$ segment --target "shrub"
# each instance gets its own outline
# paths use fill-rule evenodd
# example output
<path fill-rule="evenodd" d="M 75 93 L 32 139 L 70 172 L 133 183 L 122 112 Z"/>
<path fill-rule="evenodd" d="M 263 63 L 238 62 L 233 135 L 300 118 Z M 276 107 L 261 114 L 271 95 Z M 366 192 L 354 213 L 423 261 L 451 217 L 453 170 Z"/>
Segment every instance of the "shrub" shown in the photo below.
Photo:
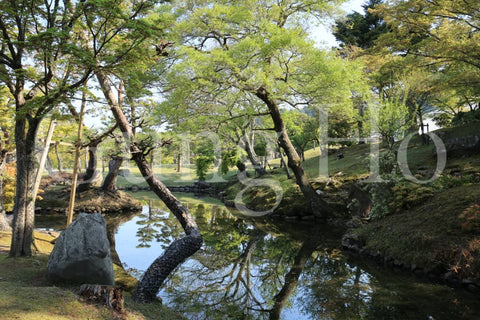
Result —
<path fill-rule="evenodd" d="M 408 209 L 423 203 L 434 195 L 434 190 L 430 187 L 423 185 L 415 184 L 407 181 L 403 181 L 396 184 L 392 189 L 393 196 L 392 199 L 391 206 L 394 210 L 398 211 L 404 209 Z"/>
<path fill-rule="evenodd" d="M 367 191 L 369 192 L 372 202 L 372 207 L 370 213 L 370 218 L 375 219 L 382 218 L 393 212 L 390 204 L 392 200 L 393 195 L 392 190 L 393 182 L 379 182 L 377 183 L 372 183 L 367 186 Z"/>

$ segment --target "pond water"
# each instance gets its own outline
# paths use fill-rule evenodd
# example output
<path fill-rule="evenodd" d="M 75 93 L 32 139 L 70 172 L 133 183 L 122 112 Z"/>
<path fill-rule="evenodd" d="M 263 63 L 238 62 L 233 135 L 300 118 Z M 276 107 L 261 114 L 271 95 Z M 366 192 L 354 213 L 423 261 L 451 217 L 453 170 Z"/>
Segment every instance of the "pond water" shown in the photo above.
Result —
<path fill-rule="evenodd" d="M 188 319 L 410 319 L 480 319 L 479 297 L 466 292 L 422 281 L 411 275 L 383 268 L 358 258 L 348 256 L 340 250 L 341 230 L 310 223 L 282 223 L 261 219 L 245 219 L 221 205 L 212 205 L 209 198 L 204 202 L 194 199 L 195 203 L 188 203 L 188 208 L 195 218 L 204 237 L 204 244 L 198 252 L 179 267 L 166 283 L 159 294 L 165 305 L 184 314 Z M 142 273 L 173 239 L 183 236 L 183 230 L 172 214 L 159 202 L 151 202 L 145 205 L 142 212 L 118 227 L 115 234 L 116 250 L 120 259 L 126 268 L 136 276 Z"/>

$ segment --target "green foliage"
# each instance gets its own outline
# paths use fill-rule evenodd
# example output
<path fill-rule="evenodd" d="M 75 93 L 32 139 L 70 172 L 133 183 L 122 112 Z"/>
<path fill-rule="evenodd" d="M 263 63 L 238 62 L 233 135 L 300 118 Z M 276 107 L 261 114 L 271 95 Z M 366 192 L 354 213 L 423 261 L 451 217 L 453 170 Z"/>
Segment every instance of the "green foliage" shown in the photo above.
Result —
<path fill-rule="evenodd" d="M 378 4 L 382 3 L 382 0 L 370 0 L 367 4 L 363 5 L 364 13 L 353 12 L 353 13 L 347 15 L 345 19 L 336 21 L 335 25 L 335 29 L 333 33 L 337 40 L 341 42 L 342 47 L 354 46 L 364 49 L 372 47 L 379 36 L 387 31 L 387 26 L 381 17 L 376 13 L 371 12 L 369 9 L 373 8 Z"/>
<path fill-rule="evenodd" d="M 452 118 L 451 123 L 452 126 L 457 126 L 464 125 L 477 122 L 480 122 L 480 109 L 476 109 L 478 110 L 474 110 L 467 112 L 459 112 Z"/>
<path fill-rule="evenodd" d="M 385 152 L 380 154 L 379 161 L 379 169 L 381 174 L 388 174 L 386 175 L 392 174 L 394 170 L 397 166 L 397 155 L 395 151 L 390 149 L 389 149 Z"/>
<path fill-rule="evenodd" d="M 451 126 L 452 124 L 452 120 L 453 116 L 452 115 L 448 113 L 443 112 L 441 113 L 435 114 L 432 119 L 438 127 L 443 128 L 447 128 Z"/>
<path fill-rule="evenodd" d="M 454 176 L 456 175 L 443 174 L 436 180 L 431 184 L 438 190 L 446 190 L 451 188 L 470 184 L 476 182 L 476 177 L 473 175 L 465 174 L 467 175 Z"/>
<path fill-rule="evenodd" d="M 395 100 L 386 99 L 379 103 L 370 104 L 366 114 L 364 126 L 374 132 L 378 130 L 382 137 L 389 149 L 392 149 L 397 139 L 401 139 L 412 124 L 413 118 L 410 118 L 408 107 L 405 104 Z"/>
<path fill-rule="evenodd" d="M 214 163 L 215 159 L 214 147 L 211 141 L 202 141 L 197 147 L 195 151 L 196 155 L 195 159 L 196 171 L 197 178 L 201 181 L 205 181 L 206 175 L 207 172 L 213 163 Z"/>
<path fill-rule="evenodd" d="M 3 131 L 3 135 L 7 134 L 13 138 L 14 118 L 14 108 L 12 98 L 10 93 L 5 86 L 0 85 L 0 129 Z M 9 151 L 14 149 L 12 145 L 8 146 L 5 143 L 4 139 L 1 139 L 1 144 L 2 148 Z M 10 139 L 9 143 L 13 144 L 13 139 L 11 139 Z"/>
<path fill-rule="evenodd" d="M 395 183 L 389 182 L 379 182 L 375 183 L 371 183 L 367 185 L 366 189 L 369 193 L 373 204 L 371 210 L 369 214 L 372 219 L 378 219 L 383 218 L 393 212 L 391 207 L 391 203 L 393 196 L 392 188 Z"/>
<path fill-rule="evenodd" d="M 319 122 L 318 118 L 311 116 L 305 112 L 306 110 L 300 111 L 294 110 L 285 111 L 282 115 L 284 120 L 287 131 L 292 143 L 301 155 L 313 141 L 318 141 L 320 133 Z M 329 137 L 333 137 L 330 134 Z"/>
<path fill-rule="evenodd" d="M 228 173 L 230 167 L 235 166 L 240 160 L 240 156 L 239 156 L 237 148 L 232 149 L 223 151 L 222 156 L 221 169 L 221 173 L 224 174 Z"/>
<path fill-rule="evenodd" d="M 321 16 L 333 8 L 331 3 L 308 1 L 302 1 L 300 5 L 293 5 L 293 1 L 280 2 L 270 1 L 257 5 L 252 1 L 220 2 L 211 3 L 199 1 L 193 6 L 186 4 L 181 9 L 181 18 L 172 30 L 178 37 L 177 42 L 186 44 L 177 49 L 178 61 L 165 77 L 174 89 L 166 94 L 167 100 L 160 106 L 163 110 L 187 121 L 190 115 L 194 114 L 190 121 L 215 128 L 229 126 L 230 118 L 245 120 L 259 113 L 265 114 L 266 106 L 253 94 L 260 88 L 266 89 L 274 100 L 280 104 L 321 106 L 331 110 L 335 107 L 351 109 L 351 101 L 352 91 L 365 91 L 360 64 L 338 58 L 333 52 L 326 52 L 315 48 L 314 43 L 308 39 L 304 25 L 298 22 L 301 16 L 307 19 Z M 236 127 L 244 127 L 242 123 Z M 325 101 L 330 102 L 325 107 Z"/>
<path fill-rule="evenodd" d="M 444 113 L 454 114 L 467 106 L 471 107 L 478 107 L 478 97 L 480 90 L 477 80 L 480 74 L 479 63 L 479 57 L 470 53 L 478 51 L 480 33 L 478 28 L 472 28 L 472 24 L 480 19 L 478 12 L 478 0 L 458 1 L 443 0 L 435 1 L 411 0 L 409 1 L 387 1 L 383 4 L 376 6 L 372 13 L 382 16 L 387 24 L 389 32 L 382 34 L 377 41 L 377 46 L 371 51 L 379 54 L 384 60 L 377 69 L 383 74 L 380 88 L 391 87 L 391 78 L 397 78 L 399 74 L 408 72 L 412 70 L 419 70 L 426 73 L 424 88 L 420 90 L 418 94 L 409 97 L 410 102 L 416 102 L 417 106 L 422 104 L 422 100 L 428 100 L 430 108 L 434 107 Z M 413 81 L 421 84 L 418 77 L 413 77 Z M 401 86 L 406 83 L 396 83 Z"/>

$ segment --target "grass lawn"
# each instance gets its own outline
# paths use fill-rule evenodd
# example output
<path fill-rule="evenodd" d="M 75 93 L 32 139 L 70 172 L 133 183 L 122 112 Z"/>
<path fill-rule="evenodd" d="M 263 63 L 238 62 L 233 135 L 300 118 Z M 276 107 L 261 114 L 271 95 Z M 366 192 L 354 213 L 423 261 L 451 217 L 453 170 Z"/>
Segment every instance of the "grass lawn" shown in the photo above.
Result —
<path fill-rule="evenodd" d="M 167 165 L 155 166 L 153 170 L 157 178 L 163 182 L 166 186 L 181 186 L 192 185 L 197 179 L 195 171 L 196 170 L 195 165 L 183 165 L 181 172 L 177 172 L 176 165 L 166 164 Z M 126 177 L 119 176 L 117 182 L 117 187 L 122 188 L 128 186 L 137 186 L 141 188 L 148 186 L 135 164 L 128 167 L 123 167 L 123 169 L 127 169 L 130 171 L 130 175 Z M 206 175 L 206 181 L 210 183 L 218 183 L 231 181 L 236 175 L 236 170 L 230 170 L 226 175 L 221 175 L 212 167 Z"/>
<path fill-rule="evenodd" d="M 164 307 L 158 302 L 150 304 L 140 304 L 132 302 L 128 292 L 124 292 L 125 301 L 127 312 L 122 318 L 102 306 L 87 304 L 79 300 L 74 291 L 78 288 L 59 287 L 50 285 L 45 279 L 48 256 L 54 246 L 49 242 L 54 238 L 46 233 L 35 232 L 35 241 L 38 251 L 35 256 L 28 258 L 8 258 L 8 249 L 10 245 L 11 232 L 0 232 L 0 319 L 5 320 L 20 319 L 37 320 L 59 320 L 63 319 L 67 320 L 104 319 L 184 319 L 180 315 Z M 126 280 L 121 278 L 126 276 L 120 268 L 116 267 L 115 272 L 116 282 Z"/>

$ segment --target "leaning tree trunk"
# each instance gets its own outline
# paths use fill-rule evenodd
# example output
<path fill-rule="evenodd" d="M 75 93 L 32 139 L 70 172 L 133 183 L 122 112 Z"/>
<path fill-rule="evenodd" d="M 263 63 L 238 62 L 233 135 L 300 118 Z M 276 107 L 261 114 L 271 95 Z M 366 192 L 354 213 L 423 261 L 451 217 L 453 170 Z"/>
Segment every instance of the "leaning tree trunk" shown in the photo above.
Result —
<path fill-rule="evenodd" d="M 175 197 L 163 183 L 156 178 L 144 157 L 141 151 L 132 154 L 133 158 L 144 178 L 145 178 L 151 189 L 166 205 L 174 214 L 180 222 L 187 235 L 183 238 L 175 240 L 165 251 L 162 256 L 158 257 L 150 266 L 145 273 L 139 283 L 133 296 L 134 300 L 144 302 L 149 302 L 154 300 L 160 288 L 167 277 L 175 268 L 200 249 L 203 242 L 201 234 L 193 218 L 188 211 Z M 136 146 L 132 146 L 132 150 L 136 150 Z"/>
<path fill-rule="evenodd" d="M 329 210 L 328 205 L 315 191 L 311 185 L 303 169 L 302 162 L 299 156 L 289 138 L 278 106 L 275 100 L 271 97 L 266 89 L 262 87 L 255 92 L 256 96 L 262 100 L 267 106 L 270 112 L 271 117 L 273 121 L 275 130 L 277 134 L 278 143 L 282 148 L 284 150 L 288 160 L 288 165 L 292 170 L 292 171 L 295 176 L 297 185 L 299 186 L 302 192 L 309 203 L 313 214 L 318 217 L 325 217 Z"/>
<path fill-rule="evenodd" d="M 246 151 L 248 159 L 249 159 L 252 164 L 254 168 L 256 173 L 260 176 L 267 174 L 266 170 L 258 159 L 252 144 L 250 140 L 247 135 L 246 133 L 241 141 L 243 141 L 244 150 Z"/>
<path fill-rule="evenodd" d="M 35 175 L 35 137 L 40 121 L 36 119 L 30 119 L 27 130 L 27 118 L 20 118 L 15 121 L 15 135 L 17 167 L 16 186 L 13 227 L 11 245 L 9 254 L 11 257 L 28 256 L 32 256 L 32 247 L 34 224 L 34 212 L 35 198 L 32 194 Z"/>
<path fill-rule="evenodd" d="M 123 158 L 119 156 L 113 156 L 110 161 L 109 164 L 109 171 L 106 177 L 102 186 L 102 190 L 107 191 L 113 192 L 117 191 L 116 185 L 119 171 L 123 161 Z"/>
<path fill-rule="evenodd" d="M 151 168 L 145 158 L 145 154 L 133 141 L 134 135 L 133 131 L 118 102 L 113 92 L 107 77 L 100 69 L 96 73 L 100 85 L 118 125 L 130 144 L 129 146 L 132 156 L 140 171 L 154 193 L 160 198 L 176 217 L 181 224 L 185 232 L 185 237 L 176 240 L 164 251 L 163 255 L 157 258 L 149 267 L 138 284 L 136 290 L 133 295 L 133 300 L 141 302 L 150 302 L 154 301 L 159 290 L 167 277 L 175 268 L 189 257 L 199 250 L 203 242 L 201 234 L 193 218 L 188 211 L 163 183 L 155 177 Z"/>

